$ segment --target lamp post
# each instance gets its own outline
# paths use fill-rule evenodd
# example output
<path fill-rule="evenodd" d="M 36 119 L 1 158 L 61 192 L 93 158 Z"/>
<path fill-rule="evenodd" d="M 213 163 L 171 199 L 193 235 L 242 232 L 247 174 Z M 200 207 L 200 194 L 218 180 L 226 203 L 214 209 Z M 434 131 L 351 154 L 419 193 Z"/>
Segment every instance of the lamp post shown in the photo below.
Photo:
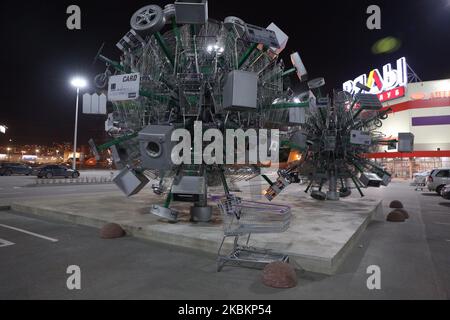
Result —
<path fill-rule="evenodd" d="M 76 77 L 71 80 L 71 85 L 77 89 L 76 104 L 75 119 L 74 140 L 73 158 L 73 162 L 72 169 L 76 171 L 76 158 L 77 138 L 77 133 L 78 115 L 79 95 L 79 93 L 80 89 L 86 87 L 87 83 L 88 82 L 84 79 L 80 77 Z"/>

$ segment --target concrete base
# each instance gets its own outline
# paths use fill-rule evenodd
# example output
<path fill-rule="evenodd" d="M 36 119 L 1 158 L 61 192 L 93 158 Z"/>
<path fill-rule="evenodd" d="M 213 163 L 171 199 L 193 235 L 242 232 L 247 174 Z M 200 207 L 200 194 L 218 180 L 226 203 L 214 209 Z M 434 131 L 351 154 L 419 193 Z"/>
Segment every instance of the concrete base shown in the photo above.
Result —
<path fill-rule="evenodd" d="M 149 213 L 149 208 L 154 204 L 162 204 L 165 198 L 153 194 L 150 190 L 145 190 L 131 198 L 124 197 L 119 191 L 115 192 L 53 198 L 42 198 L 12 203 L 11 208 L 16 211 L 69 221 L 78 224 L 100 228 L 106 223 L 114 222 L 121 225 L 129 235 L 183 247 L 196 249 L 216 254 L 223 235 L 221 213 L 214 203 L 208 203 L 213 206 L 212 220 L 208 223 L 196 223 L 190 221 L 190 203 L 174 203 L 170 206 L 178 212 L 178 223 L 174 224 Z M 342 199 L 336 202 L 315 200 L 306 195 L 281 195 L 273 202 L 291 205 L 293 216 L 290 228 L 285 233 L 269 234 L 254 234 L 250 241 L 250 245 L 285 253 L 302 268 L 309 271 L 327 274 L 333 274 L 341 263 L 369 222 L 373 214 L 378 210 L 382 210 L 381 201 L 366 198 Z M 225 250 L 231 249 L 233 243 L 229 241 L 224 245 Z"/>

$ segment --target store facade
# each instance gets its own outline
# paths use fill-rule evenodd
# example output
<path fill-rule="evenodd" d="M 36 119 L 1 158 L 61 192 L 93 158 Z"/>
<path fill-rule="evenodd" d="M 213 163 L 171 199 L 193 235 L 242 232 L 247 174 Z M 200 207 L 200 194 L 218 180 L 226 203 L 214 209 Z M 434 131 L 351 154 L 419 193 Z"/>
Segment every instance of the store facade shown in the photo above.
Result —
<path fill-rule="evenodd" d="M 397 61 L 397 69 L 393 69 L 390 64 L 384 66 L 382 74 L 377 70 L 371 71 L 368 76 L 363 75 L 357 78 L 353 82 L 361 82 L 371 88 L 371 93 L 377 94 L 385 109 L 390 108 L 389 117 L 384 121 L 380 130 L 384 135 L 386 139 L 396 139 L 399 132 L 410 132 L 414 134 L 414 152 L 408 153 L 399 153 L 395 148 L 381 147 L 379 151 L 365 156 L 375 160 L 392 172 L 394 177 L 405 178 L 411 178 L 414 173 L 426 171 L 436 168 L 445 167 L 450 168 L 450 79 L 409 83 L 405 80 L 407 76 L 406 61 L 404 57 Z M 352 81 L 344 83 L 344 90 L 351 91 Z"/>

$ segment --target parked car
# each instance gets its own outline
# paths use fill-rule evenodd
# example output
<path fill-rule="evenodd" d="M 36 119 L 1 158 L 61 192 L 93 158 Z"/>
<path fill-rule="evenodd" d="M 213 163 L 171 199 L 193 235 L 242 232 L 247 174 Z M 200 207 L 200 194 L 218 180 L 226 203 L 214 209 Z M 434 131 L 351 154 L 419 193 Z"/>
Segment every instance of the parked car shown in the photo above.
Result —
<path fill-rule="evenodd" d="M 62 165 L 47 165 L 36 169 L 36 174 L 38 178 L 51 178 L 56 177 L 73 178 L 77 178 L 81 175 L 80 174 L 76 169 L 75 171 Z"/>
<path fill-rule="evenodd" d="M 442 188 L 441 192 L 441 196 L 445 199 L 450 200 L 450 184 L 447 185 L 446 185 Z"/>
<path fill-rule="evenodd" d="M 33 172 L 31 167 L 24 164 L 18 163 L 3 163 L 1 164 L 0 165 L 0 175 L 8 175 L 18 174 L 29 175 Z"/>
<path fill-rule="evenodd" d="M 442 168 L 438 169 L 433 169 L 427 179 L 427 186 L 429 191 L 436 191 L 440 196 L 442 188 L 446 185 L 450 183 L 450 168 Z"/>

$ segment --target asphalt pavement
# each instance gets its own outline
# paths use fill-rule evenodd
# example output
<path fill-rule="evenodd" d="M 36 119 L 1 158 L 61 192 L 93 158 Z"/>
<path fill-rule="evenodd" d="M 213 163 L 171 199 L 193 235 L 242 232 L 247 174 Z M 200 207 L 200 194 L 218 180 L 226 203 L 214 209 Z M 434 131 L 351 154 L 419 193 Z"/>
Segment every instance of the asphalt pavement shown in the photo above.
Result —
<path fill-rule="evenodd" d="M 11 202 L 22 198 L 45 197 L 45 196 L 54 197 L 60 195 L 89 193 L 96 192 L 109 192 L 117 190 L 117 187 L 113 184 L 98 184 L 94 183 L 90 184 L 83 184 L 69 183 L 49 185 L 40 186 L 36 186 L 37 177 L 33 176 L 26 176 L 14 175 L 12 176 L 0 176 L 0 206 L 7 205 Z M 116 175 L 118 171 L 102 170 L 86 170 L 81 172 L 80 178 L 87 177 L 91 178 L 95 177 L 100 178 L 110 178 L 111 174 Z M 67 179 L 61 178 L 55 179 L 55 181 L 68 182 Z"/>
<path fill-rule="evenodd" d="M 415 191 L 407 182 L 394 182 L 387 188 L 365 190 L 370 195 L 384 198 L 385 214 L 376 216 L 358 241 L 357 245 L 347 257 L 337 274 L 329 276 L 298 271 L 299 286 L 291 289 L 275 289 L 264 286 L 261 282 L 261 270 L 231 267 L 225 267 L 222 272 L 216 272 L 215 256 L 200 252 L 129 237 L 111 240 L 100 239 L 97 229 L 6 210 L 0 211 L 0 299 L 259 299 L 448 299 L 450 295 L 450 202 L 430 192 Z M 56 197 L 60 194 L 79 194 L 87 192 L 113 192 L 118 189 L 113 185 L 64 186 L 52 187 L 25 187 L 32 177 L 0 177 L 0 204 L 31 197 Z M 386 223 L 385 216 L 389 211 L 387 205 L 394 199 L 402 200 L 411 217 L 406 223 Z M 66 271 L 72 265 L 80 268 L 80 289 L 70 290 L 66 285 L 71 274 Z M 367 284 L 373 265 L 380 269 L 380 289 L 369 289 Z M 288 192 L 301 192 L 302 188 L 291 186 Z"/>

